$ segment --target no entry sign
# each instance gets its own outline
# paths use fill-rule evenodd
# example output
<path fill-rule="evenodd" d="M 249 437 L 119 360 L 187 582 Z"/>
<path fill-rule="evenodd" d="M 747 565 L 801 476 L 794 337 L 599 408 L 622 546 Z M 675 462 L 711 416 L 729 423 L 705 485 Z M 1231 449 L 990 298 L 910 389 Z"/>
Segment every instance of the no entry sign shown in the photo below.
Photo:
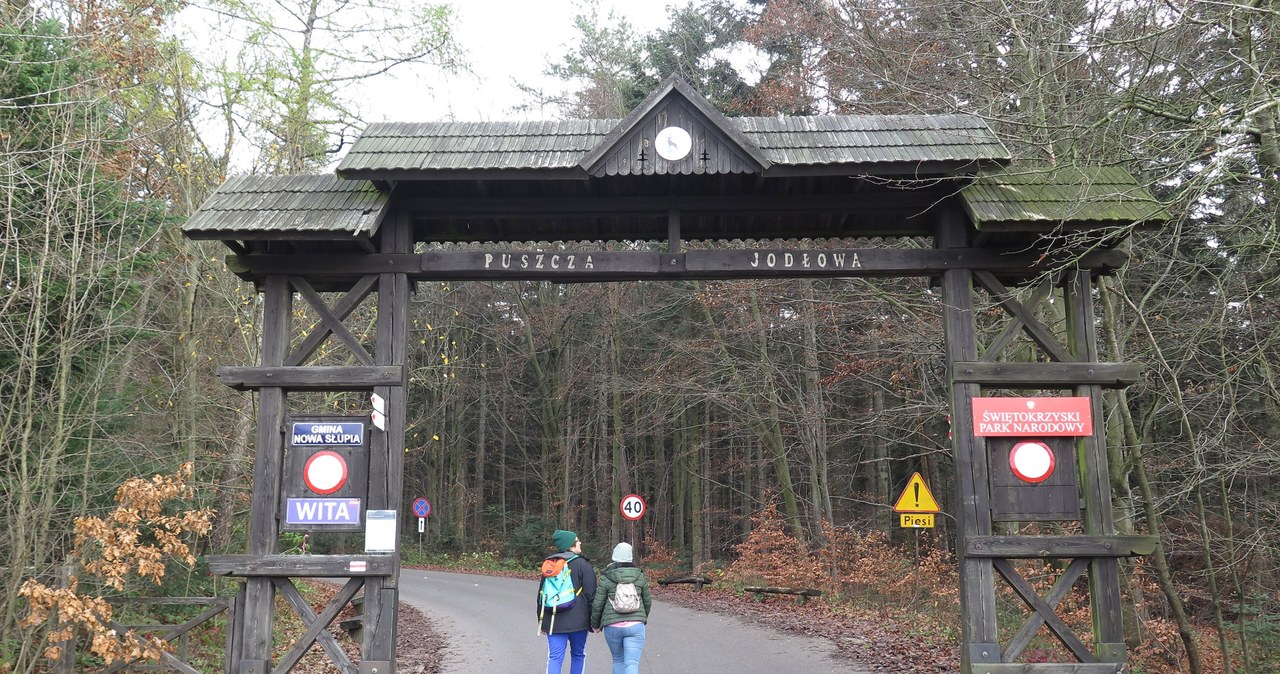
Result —
<path fill-rule="evenodd" d="M 314 453 L 305 463 L 303 473 L 304 482 L 309 489 L 319 495 L 328 495 L 338 491 L 345 485 L 349 472 L 348 466 L 344 457 L 336 452 L 326 450 Z"/>
<path fill-rule="evenodd" d="M 1035 484 L 1046 481 L 1053 473 L 1055 466 L 1055 456 L 1053 451 L 1045 442 L 1033 441 L 1023 441 L 1015 443 L 1010 452 L 1009 459 L 1010 467 L 1014 475 L 1024 482 Z"/>

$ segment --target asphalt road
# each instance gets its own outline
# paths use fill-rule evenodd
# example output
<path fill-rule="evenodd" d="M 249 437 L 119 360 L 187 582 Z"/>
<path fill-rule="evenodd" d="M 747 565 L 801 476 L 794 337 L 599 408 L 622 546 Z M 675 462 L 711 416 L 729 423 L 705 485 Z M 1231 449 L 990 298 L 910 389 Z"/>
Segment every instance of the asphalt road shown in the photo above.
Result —
<path fill-rule="evenodd" d="M 546 638 L 538 634 L 533 608 L 536 585 L 534 580 L 431 571 L 404 568 L 400 580 L 400 600 L 421 610 L 446 640 L 445 674 L 528 674 L 544 672 L 546 660 Z M 828 640 L 780 633 L 721 614 L 699 612 L 654 599 L 640 670 L 643 674 L 731 674 L 779 672 L 836 672 L 867 673 L 831 656 L 836 650 Z M 589 635 L 586 673 L 601 674 L 611 671 L 611 658 L 602 634 Z"/>

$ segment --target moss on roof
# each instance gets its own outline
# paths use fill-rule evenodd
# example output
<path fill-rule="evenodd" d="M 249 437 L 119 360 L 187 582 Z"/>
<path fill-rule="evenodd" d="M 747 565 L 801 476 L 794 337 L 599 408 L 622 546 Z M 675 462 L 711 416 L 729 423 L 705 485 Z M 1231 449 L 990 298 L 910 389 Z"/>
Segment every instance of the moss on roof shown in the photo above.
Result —
<path fill-rule="evenodd" d="M 1125 170 L 1119 167 L 1090 167 L 1072 166 L 1052 168 L 998 168 L 981 172 L 975 182 L 963 189 L 961 195 L 966 210 L 978 229 L 996 227 L 1011 228 L 1015 223 L 1048 225 L 1155 224 L 1168 220 L 1170 216 L 1163 206 Z"/>

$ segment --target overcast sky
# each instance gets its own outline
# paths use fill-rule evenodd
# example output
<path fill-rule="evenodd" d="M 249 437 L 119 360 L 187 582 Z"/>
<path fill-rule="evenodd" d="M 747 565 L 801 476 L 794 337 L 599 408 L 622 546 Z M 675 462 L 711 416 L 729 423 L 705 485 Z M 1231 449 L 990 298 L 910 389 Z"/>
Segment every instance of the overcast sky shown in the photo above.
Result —
<path fill-rule="evenodd" d="M 473 74 L 443 75 L 435 68 L 407 65 L 369 81 L 353 83 L 344 98 L 355 103 L 362 118 L 367 122 L 488 121 L 556 119 L 557 110 L 513 111 L 527 99 L 515 86 L 520 81 L 548 91 L 561 91 L 565 85 L 542 76 L 550 62 L 558 62 L 579 37 L 572 24 L 575 16 L 587 12 L 585 0 L 434 0 L 451 4 L 455 11 L 451 26 Z M 175 21 L 175 34 L 207 64 L 226 62 L 234 69 L 247 23 L 230 20 L 196 2 Z M 668 16 L 667 6 L 682 5 L 691 0 L 597 0 L 599 22 L 603 25 L 617 25 L 608 15 L 626 20 L 640 37 L 661 26 Z M 211 107 L 196 124 L 215 147 L 223 135 L 221 114 Z M 233 166 L 246 171 L 252 164 L 251 148 L 241 147 L 233 151 Z M 274 5 L 268 0 L 261 6 L 282 11 L 287 1 Z"/>
<path fill-rule="evenodd" d="M 456 15 L 454 26 L 456 38 L 468 54 L 468 61 L 476 76 L 458 76 L 446 82 L 434 82 L 430 96 L 417 95 L 412 76 L 404 75 L 389 79 L 375 88 L 372 95 L 382 102 L 377 107 L 384 112 L 369 114 L 369 119 L 395 121 L 481 121 L 553 118 L 554 111 L 517 113 L 510 110 L 525 101 L 513 82 L 541 83 L 549 61 L 556 63 L 578 37 L 573 27 L 573 17 L 584 12 L 582 0 L 458 0 L 452 3 Z M 667 16 L 666 8 L 673 0 L 599 0 L 600 21 L 606 24 L 609 11 L 626 20 L 640 36 L 660 26 Z M 674 0 L 681 5 L 688 0 Z"/>

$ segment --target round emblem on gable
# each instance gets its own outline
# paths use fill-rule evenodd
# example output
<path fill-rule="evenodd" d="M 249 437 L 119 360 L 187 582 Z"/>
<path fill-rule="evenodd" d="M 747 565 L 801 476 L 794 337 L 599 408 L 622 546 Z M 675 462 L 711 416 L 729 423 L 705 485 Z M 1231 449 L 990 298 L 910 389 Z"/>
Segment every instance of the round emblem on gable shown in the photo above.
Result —
<path fill-rule="evenodd" d="M 659 131 L 655 139 L 655 150 L 662 158 L 668 161 L 678 161 L 687 156 L 692 147 L 692 140 L 689 133 L 683 128 L 676 126 L 669 126 Z"/>

